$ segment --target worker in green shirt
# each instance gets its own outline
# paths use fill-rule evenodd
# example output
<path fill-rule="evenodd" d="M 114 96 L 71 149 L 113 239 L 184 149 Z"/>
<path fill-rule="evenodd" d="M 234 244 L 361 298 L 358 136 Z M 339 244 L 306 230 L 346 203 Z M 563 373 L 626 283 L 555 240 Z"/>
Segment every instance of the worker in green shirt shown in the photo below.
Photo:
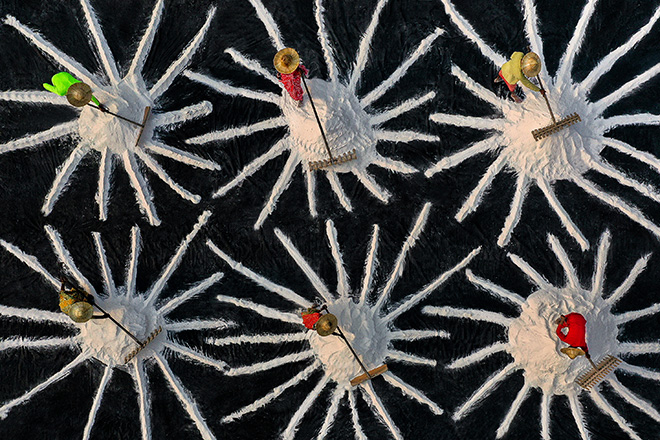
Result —
<path fill-rule="evenodd" d="M 44 83 L 43 87 L 47 90 L 61 96 L 66 96 L 69 89 L 71 85 L 82 82 L 77 79 L 67 72 L 59 72 L 53 76 L 51 80 L 53 84 Z M 96 97 L 92 96 L 91 100 L 97 105 L 100 110 L 105 112 L 108 109 L 100 103 Z"/>
<path fill-rule="evenodd" d="M 522 103 L 522 98 L 516 92 L 516 85 L 519 81 L 528 88 L 545 96 L 545 91 L 531 82 L 528 78 L 535 77 L 540 73 L 541 67 L 541 61 L 537 54 L 531 52 L 524 54 L 521 52 L 514 52 L 511 56 L 510 60 L 504 64 L 499 72 L 499 76 L 494 80 L 495 84 L 504 81 L 510 92 L 511 98 L 518 103 Z"/>

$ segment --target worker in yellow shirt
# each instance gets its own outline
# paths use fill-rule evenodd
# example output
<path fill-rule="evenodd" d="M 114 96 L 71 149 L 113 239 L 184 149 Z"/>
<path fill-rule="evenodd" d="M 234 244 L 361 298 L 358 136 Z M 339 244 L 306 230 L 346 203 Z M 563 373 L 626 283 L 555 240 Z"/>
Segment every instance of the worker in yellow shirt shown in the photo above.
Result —
<path fill-rule="evenodd" d="M 537 76 L 541 70 L 541 61 L 537 54 L 529 51 L 526 55 L 521 52 L 514 52 L 511 56 L 510 60 L 504 64 L 499 72 L 499 76 L 494 81 L 495 83 L 504 82 L 507 86 L 510 92 L 511 98 L 518 103 L 522 103 L 522 98 L 516 92 L 516 85 L 519 81 L 528 88 L 545 96 L 545 90 L 541 89 L 531 82 L 528 78 Z"/>
<path fill-rule="evenodd" d="M 71 318 L 74 322 L 81 323 L 87 322 L 91 319 L 102 319 L 110 317 L 107 313 L 100 315 L 93 315 L 94 297 L 89 294 L 72 286 L 68 289 L 66 288 L 67 284 L 71 285 L 66 278 L 61 277 L 61 287 L 59 295 L 59 305 L 61 310 Z"/>

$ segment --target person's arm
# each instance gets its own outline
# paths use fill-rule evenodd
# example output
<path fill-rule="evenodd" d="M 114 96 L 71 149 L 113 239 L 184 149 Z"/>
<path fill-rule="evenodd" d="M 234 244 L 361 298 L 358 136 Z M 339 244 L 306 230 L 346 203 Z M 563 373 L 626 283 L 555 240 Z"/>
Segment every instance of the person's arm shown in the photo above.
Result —
<path fill-rule="evenodd" d="M 520 81 L 521 81 L 523 85 L 532 90 L 536 92 L 540 92 L 541 89 L 534 84 L 523 74 L 521 77 Z"/>
<path fill-rule="evenodd" d="M 58 91 L 57 88 L 52 85 L 48 83 L 43 83 L 42 86 L 48 91 L 59 95 L 62 96 Z"/>

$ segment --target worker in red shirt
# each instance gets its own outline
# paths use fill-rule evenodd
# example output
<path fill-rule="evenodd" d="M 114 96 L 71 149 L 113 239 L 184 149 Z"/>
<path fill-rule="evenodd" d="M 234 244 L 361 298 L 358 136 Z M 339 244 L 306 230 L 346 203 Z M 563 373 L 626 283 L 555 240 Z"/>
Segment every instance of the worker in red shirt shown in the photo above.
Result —
<path fill-rule="evenodd" d="M 274 66 L 278 72 L 277 76 L 293 100 L 296 101 L 298 106 L 302 106 L 304 97 L 303 93 L 303 89 L 301 85 L 301 75 L 308 75 L 308 71 L 302 63 L 298 54 L 293 48 L 286 48 L 279 51 L 274 58 Z"/>
<path fill-rule="evenodd" d="M 563 347 L 560 351 L 573 359 L 579 356 L 584 355 L 587 359 L 591 359 L 586 342 L 586 320 L 580 313 L 570 313 L 566 315 L 561 315 L 555 322 L 557 325 L 556 334 L 562 341 L 567 343 L 570 347 Z"/>
<path fill-rule="evenodd" d="M 301 312 L 303 323 L 308 329 L 316 330 L 316 324 L 321 317 L 322 316 L 321 312 L 324 311 L 327 313 L 327 305 L 319 306 L 315 304 L 306 310 Z"/>

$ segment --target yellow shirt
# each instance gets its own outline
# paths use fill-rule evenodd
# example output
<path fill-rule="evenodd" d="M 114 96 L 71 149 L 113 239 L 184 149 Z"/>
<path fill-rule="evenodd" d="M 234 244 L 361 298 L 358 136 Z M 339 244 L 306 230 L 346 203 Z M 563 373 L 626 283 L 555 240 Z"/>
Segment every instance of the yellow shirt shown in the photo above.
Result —
<path fill-rule="evenodd" d="M 86 299 L 86 295 L 74 289 L 69 290 L 61 290 L 59 294 L 59 306 L 62 311 L 66 314 L 68 314 L 70 307 L 74 304 L 78 302 L 83 301 L 88 302 Z"/>
<path fill-rule="evenodd" d="M 523 73 L 521 67 L 521 61 L 524 55 L 522 52 L 515 52 L 511 55 L 511 59 L 503 65 L 501 69 L 503 78 L 510 84 L 513 85 L 520 81 L 526 87 L 534 91 L 539 92 L 540 88 L 535 85 L 527 79 L 527 78 Z"/>

